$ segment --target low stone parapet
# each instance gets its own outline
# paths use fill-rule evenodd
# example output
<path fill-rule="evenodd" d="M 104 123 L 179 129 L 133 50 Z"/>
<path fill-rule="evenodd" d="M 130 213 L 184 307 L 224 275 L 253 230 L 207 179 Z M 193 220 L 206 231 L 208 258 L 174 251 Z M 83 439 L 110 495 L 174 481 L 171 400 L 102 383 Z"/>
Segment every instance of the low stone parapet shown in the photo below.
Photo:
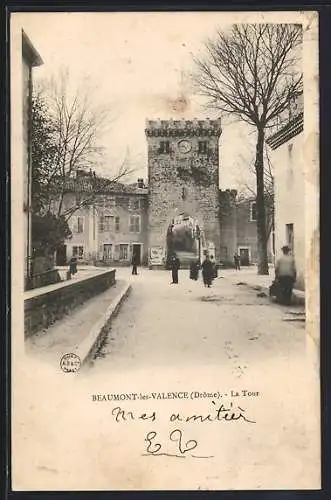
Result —
<path fill-rule="evenodd" d="M 62 318 L 72 310 L 83 303 L 90 298 L 105 291 L 107 289 L 115 284 L 115 269 L 109 269 L 105 271 L 79 280 L 71 280 L 64 282 L 45 288 L 34 290 L 25 294 L 24 306 L 25 316 L 25 338 L 29 337 L 37 332 L 47 328 L 56 321 Z"/>
<path fill-rule="evenodd" d="M 61 277 L 57 269 L 51 269 L 42 273 L 34 275 L 26 281 L 26 288 L 27 290 L 39 288 L 45 286 L 47 286 L 51 284 L 57 283 L 61 281 Z"/>

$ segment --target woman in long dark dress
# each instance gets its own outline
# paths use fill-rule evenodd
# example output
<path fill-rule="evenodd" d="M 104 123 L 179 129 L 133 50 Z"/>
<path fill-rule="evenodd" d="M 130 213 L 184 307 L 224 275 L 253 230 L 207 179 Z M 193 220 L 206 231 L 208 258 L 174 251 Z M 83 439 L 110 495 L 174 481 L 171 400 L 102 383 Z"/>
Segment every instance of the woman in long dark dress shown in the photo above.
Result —
<path fill-rule="evenodd" d="M 204 262 L 202 264 L 202 271 L 203 281 L 205 286 L 210 287 L 212 282 L 213 272 L 213 264 L 210 259 L 208 255 L 205 258 Z"/>
<path fill-rule="evenodd" d="M 210 258 L 212 265 L 212 279 L 216 279 L 217 277 L 217 268 L 215 260 L 214 262 L 214 258 L 212 255 Z"/>
<path fill-rule="evenodd" d="M 197 281 L 198 280 L 199 272 L 199 262 L 197 259 L 196 261 L 192 261 L 190 264 L 190 279 Z"/>

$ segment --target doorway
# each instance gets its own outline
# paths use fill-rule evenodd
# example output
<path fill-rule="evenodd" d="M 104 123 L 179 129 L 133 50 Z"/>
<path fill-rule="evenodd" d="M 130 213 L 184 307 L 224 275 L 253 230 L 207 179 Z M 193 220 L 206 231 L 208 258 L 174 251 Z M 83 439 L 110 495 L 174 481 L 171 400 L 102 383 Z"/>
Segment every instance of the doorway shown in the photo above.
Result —
<path fill-rule="evenodd" d="M 293 223 L 289 224 L 286 224 L 286 244 L 290 247 L 292 255 L 294 255 L 294 227 Z"/>
<path fill-rule="evenodd" d="M 65 244 L 58 246 L 56 252 L 56 265 L 59 266 L 65 266 L 67 263 L 67 248 Z"/>
<path fill-rule="evenodd" d="M 241 266 L 249 266 L 250 264 L 250 252 L 248 247 L 240 247 L 239 250 L 240 262 Z"/>
<path fill-rule="evenodd" d="M 137 265 L 141 265 L 141 244 L 133 244 L 132 253 L 132 254 L 137 260 Z"/>
<path fill-rule="evenodd" d="M 112 244 L 104 244 L 103 247 L 103 260 L 108 261 L 112 260 Z"/>

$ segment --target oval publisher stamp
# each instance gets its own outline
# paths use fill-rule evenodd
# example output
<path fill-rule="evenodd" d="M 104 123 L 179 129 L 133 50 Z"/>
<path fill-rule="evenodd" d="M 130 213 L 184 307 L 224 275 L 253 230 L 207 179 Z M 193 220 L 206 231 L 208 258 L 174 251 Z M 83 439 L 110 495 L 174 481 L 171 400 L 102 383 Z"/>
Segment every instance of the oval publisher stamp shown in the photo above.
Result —
<path fill-rule="evenodd" d="M 60 362 L 60 366 L 63 372 L 67 373 L 71 373 L 76 372 L 80 369 L 81 365 L 81 360 L 79 356 L 73 353 L 68 353 L 63 355 Z"/>

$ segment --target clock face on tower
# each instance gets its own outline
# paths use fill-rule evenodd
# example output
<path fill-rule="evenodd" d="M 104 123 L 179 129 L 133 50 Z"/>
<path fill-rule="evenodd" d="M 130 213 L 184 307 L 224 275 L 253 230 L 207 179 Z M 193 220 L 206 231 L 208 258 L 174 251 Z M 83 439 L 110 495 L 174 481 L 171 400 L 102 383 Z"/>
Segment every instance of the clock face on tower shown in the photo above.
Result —
<path fill-rule="evenodd" d="M 181 140 L 180 142 L 179 140 L 177 147 L 179 152 L 184 154 L 190 152 L 192 147 L 190 141 L 186 140 Z"/>

